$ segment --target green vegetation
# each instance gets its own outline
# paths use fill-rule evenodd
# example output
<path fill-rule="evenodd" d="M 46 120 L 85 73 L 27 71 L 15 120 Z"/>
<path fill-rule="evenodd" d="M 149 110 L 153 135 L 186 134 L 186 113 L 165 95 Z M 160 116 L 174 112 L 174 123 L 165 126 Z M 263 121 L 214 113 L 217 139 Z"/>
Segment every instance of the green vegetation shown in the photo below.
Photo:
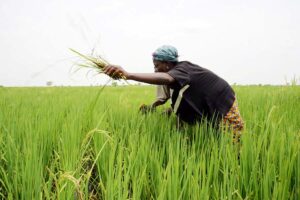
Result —
<path fill-rule="evenodd" d="M 300 119 L 300 87 L 296 86 L 271 87 L 235 86 L 241 113 L 246 123 L 246 129 L 243 134 L 240 160 L 237 159 L 238 150 L 232 142 L 231 133 L 222 133 L 203 125 L 188 127 L 182 131 L 177 131 L 175 127 L 175 117 L 168 118 L 160 114 L 161 108 L 156 112 L 145 116 L 138 113 L 138 107 L 143 103 L 151 103 L 155 95 L 154 87 L 138 86 L 127 86 L 123 87 L 107 87 L 103 90 L 99 87 L 61 88 L 0 88 L 0 199 L 142 199 L 299 199 L 300 193 L 299 177 Z"/>

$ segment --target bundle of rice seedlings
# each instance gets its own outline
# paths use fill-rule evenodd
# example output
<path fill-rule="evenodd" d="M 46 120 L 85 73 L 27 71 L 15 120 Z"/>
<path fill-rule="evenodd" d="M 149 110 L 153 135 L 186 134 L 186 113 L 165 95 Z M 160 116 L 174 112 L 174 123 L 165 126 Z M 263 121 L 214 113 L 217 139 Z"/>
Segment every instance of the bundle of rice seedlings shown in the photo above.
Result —
<path fill-rule="evenodd" d="M 109 64 L 106 60 L 99 56 L 98 57 L 94 57 L 89 55 L 85 55 L 75 50 L 70 48 L 70 50 L 79 56 L 84 59 L 85 63 L 76 64 L 80 67 L 83 67 L 92 69 L 99 73 L 103 73 L 103 69 Z M 117 74 L 113 75 L 113 78 L 120 79 L 120 78 L 126 80 L 126 77 L 122 74 Z"/>

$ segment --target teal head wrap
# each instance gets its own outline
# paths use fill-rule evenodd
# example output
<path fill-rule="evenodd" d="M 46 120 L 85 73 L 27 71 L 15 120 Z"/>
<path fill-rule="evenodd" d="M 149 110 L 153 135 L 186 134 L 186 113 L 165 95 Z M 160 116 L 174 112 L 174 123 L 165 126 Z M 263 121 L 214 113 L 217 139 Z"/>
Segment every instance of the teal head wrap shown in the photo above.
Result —
<path fill-rule="evenodd" d="M 157 51 L 155 51 L 152 55 L 153 56 L 153 60 L 164 61 L 174 62 L 178 62 L 178 52 L 176 48 L 172 46 L 168 45 L 164 45 L 155 50 Z"/>

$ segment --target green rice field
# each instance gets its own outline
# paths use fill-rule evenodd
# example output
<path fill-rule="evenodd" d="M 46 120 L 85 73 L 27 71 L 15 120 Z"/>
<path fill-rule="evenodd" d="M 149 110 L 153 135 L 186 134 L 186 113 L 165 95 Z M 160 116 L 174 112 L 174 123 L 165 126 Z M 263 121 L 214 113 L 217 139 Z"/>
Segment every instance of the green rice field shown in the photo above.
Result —
<path fill-rule="evenodd" d="M 176 116 L 166 117 L 162 112 L 166 105 L 147 115 L 139 114 L 138 109 L 141 104 L 151 104 L 155 98 L 155 86 L 122 86 L 112 87 L 108 86 L 104 88 L 98 87 L 80 87 L 0 88 L 0 199 L 22 200 L 41 199 L 166 199 L 174 200 L 179 199 L 255 199 L 259 200 L 278 199 L 300 199 L 300 86 L 235 86 L 240 111 L 245 121 L 246 126 L 242 136 L 240 148 L 232 142 L 231 132 L 222 132 L 203 124 L 188 126 L 180 130 L 175 129 Z"/>

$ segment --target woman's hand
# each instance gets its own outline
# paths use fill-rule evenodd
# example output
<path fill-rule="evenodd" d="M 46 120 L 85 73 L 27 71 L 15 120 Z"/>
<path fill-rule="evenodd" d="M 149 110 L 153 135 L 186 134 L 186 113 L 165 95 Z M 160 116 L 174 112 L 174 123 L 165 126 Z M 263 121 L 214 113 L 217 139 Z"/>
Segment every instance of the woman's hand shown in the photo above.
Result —
<path fill-rule="evenodd" d="M 121 67 L 116 65 L 107 65 L 107 66 L 103 68 L 103 72 L 114 79 L 128 79 L 129 75 L 130 74 Z"/>
<path fill-rule="evenodd" d="M 151 112 L 155 111 L 155 107 L 152 107 L 154 106 L 142 104 L 139 109 L 139 111 L 143 114 L 147 114 Z"/>

